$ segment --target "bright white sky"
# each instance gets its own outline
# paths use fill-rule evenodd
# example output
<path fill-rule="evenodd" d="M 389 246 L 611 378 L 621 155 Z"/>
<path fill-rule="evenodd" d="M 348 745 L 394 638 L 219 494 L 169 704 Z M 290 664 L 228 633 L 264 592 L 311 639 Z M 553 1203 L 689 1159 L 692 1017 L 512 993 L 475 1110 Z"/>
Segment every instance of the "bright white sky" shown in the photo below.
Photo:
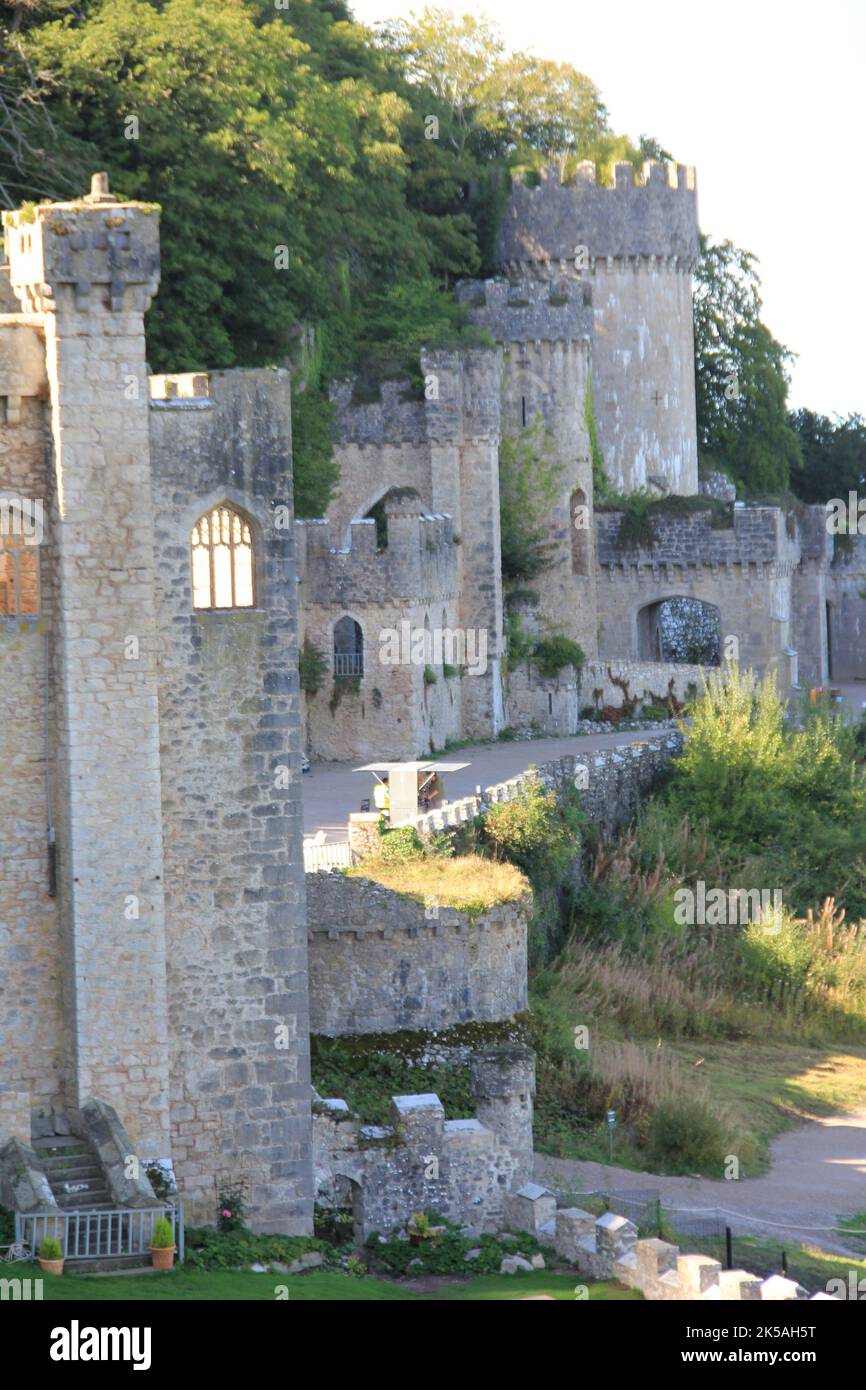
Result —
<path fill-rule="evenodd" d="M 610 113 L 612 128 L 636 138 L 643 133 L 652 135 L 680 161 L 697 167 L 701 227 L 717 239 L 728 238 L 759 256 L 765 321 L 778 339 L 799 354 L 793 369 L 790 403 L 830 414 L 866 413 L 863 336 L 866 319 L 866 202 L 863 148 L 866 131 L 866 0 L 617 0 L 614 5 L 573 3 L 568 0 L 462 0 L 445 7 L 496 19 L 508 47 L 571 64 L 594 80 Z M 356 18 L 365 24 L 422 10 L 424 0 L 348 0 Z"/>

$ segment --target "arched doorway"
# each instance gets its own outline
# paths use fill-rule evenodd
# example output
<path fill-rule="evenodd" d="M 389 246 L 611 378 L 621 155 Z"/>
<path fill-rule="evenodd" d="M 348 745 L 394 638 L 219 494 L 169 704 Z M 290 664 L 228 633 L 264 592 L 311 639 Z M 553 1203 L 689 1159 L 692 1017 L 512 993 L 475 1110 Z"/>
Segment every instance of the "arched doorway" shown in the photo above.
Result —
<path fill-rule="evenodd" d="M 718 666 L 721 662 L 721 623 L 720 610 L 712 604 L 687 596 L 671 596 L 644 606 L 637 614 L 637 644 L 639 660 L 654 662 L 669 662 Z"/>

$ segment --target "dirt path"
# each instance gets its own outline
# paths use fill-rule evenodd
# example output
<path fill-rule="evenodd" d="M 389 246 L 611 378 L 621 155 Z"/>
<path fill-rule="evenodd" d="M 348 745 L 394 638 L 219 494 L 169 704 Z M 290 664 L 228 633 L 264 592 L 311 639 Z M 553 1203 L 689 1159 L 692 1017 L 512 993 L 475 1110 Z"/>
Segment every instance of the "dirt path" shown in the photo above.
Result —
<path fill-rule="evenodd" d="M 735 1181 L 660 1176 L 589 1162 L 535 1156 L 536 1176 L 561 1196 L 600 1190 L 612 1193 L 611 1207 L 617 1210 L 613 1194 L 623 1193 L 623 1214 L 629 1215 L 628 1205 L 644 1194 L 660 1197 L 665 1207 L 676 1209 L 676 1223 L 686 1232 L 692 1222 L 697 1231 L 717 1210 L 736 1235 L 763 1234 L 816 1246 L 826 1251 L 865 1258 L 866 1236 L 861 1247 L 835 1234 L 836 1217 L 866 1212 L 866 1109 L 810 1121 L 781 1135 L 771 1144 L 771 1167 L 766 1176 Z"/>

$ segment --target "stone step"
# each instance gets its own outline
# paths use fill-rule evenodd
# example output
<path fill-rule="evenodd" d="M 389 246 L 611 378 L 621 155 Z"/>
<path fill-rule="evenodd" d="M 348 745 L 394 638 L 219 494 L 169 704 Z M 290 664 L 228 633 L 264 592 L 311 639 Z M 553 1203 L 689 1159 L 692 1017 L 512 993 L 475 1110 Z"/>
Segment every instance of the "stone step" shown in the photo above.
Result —
<path fill-rule="evenodd" d="M 83 1155 L 61 1160 L 43 1160 L 43 1167 L 49 1181 L 62 1180 L 73 1174 L 83 1174 L 91 1176 L 102 1176 L 102 1171 L 99 1164 L 89 1155 Z"/>
<path fill-rule="evenodd" d="M 31 1146 L 36 1152 L 41 1154 L 47 1151 L 55 1151 L 59 1152 L 71 1149 L 77 1149 L 87 1152 L 91 1151 L 87 1141 L 77 1136 L 69 1135 L 67 1136 L 56 1136 L 33 1138 Z"/>
<path fill-rule="evenodd" d="M 95 1184 L 89 1188 L 65 1193 L 62 1189 L 54 1190 L 54 1197 L 59 1207 L 69 1210 L 89 1208 L 96 1205 L 107 1208 L 112 1207 L 111 1197 L 104 1184 L 99 1185 Z"/>

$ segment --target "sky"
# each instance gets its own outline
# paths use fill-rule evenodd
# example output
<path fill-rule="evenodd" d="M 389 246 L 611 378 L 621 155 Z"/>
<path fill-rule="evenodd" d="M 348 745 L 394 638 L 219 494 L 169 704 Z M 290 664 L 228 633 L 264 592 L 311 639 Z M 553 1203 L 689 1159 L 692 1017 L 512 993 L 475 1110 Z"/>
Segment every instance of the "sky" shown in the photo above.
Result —
<path fill-rule="evenodd" d="M 790 405 L 832 414 L 866 413 L 863 334 L 866 321 L 866 179 L 861 148 L 866 130 L 866 0 L 723 0 L 618 0 L 611 6 L 553 0 L 493 0 L 487 4 L 446 2 L 441 7 L 495 19 L 509 48 L 571 64 L 596 82 L 616 133 L 652 135 L 682 163 L 696 165 L 701 228 L 717 239 L 728 239 L 758 255 L 764 320 L 776 337 L 799 355 L 791 370 Z M 355 19 L 368 24 L 422 10 L 424 0 L 349 0 Z"/>

